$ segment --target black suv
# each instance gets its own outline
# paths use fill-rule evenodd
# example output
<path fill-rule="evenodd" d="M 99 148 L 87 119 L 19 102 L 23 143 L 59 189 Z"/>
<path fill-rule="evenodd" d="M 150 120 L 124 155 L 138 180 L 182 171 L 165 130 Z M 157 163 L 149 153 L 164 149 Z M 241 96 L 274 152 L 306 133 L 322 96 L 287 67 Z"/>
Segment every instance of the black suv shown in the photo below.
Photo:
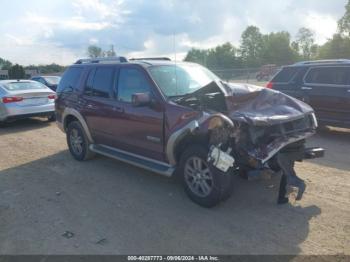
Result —
<path fill-rule="evenodd" d="M 320 125 L 327 125 L 350 128 L 350 60 L 320 60 L 316 61 L 300 62 L 292 65 L 283 67 L 272 79 L 266 87 L 275 89 L 297 98 L 307 103 L 313 107 Z"/>

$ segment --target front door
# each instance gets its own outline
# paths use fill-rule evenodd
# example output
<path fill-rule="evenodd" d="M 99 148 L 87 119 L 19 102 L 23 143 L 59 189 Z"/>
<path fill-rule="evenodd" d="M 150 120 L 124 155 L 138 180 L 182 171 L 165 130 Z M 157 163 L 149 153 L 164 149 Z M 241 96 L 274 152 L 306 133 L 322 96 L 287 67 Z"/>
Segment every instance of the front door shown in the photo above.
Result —
<path fill-rule="evenodd" d="M 164 162 L 164 139 L 163 134 L 164 116 L 164 112 L 161 101 L 154 88 L 153 83 L 149 77 L 143 69 L 133 65 L 124 66 L 119 69 L 119 75 L 117 83 L 116 98 L 116 103 L 117 109 L 115 113 L 115 120 L 112 125 L 111 131 L 114 136 L 114 146 L 122 150 Z M 132 105 L 131 101 L 133 93 L 148 93 L 152 97 L 154 101 L 151 105 L 140 107 L 136 107 Z"/>

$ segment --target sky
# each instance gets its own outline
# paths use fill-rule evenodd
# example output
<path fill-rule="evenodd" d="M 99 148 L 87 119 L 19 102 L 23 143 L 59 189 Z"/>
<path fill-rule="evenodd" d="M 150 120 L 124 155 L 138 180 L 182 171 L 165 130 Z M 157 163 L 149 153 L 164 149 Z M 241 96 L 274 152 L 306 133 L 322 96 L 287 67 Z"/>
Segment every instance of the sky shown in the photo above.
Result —
<path fill-rule="evenodd" d="M 181 60 L 190 48 L 210 48 L 228 41 L 238 47 L 242 32 L 247 26 L 252 25 L 258 26 L 262 33 L 266 33 L 285 30 L 289 32 L 293 38 L 300 27 L 307 27 L 313 30 L 317 44 L 322 44 L 337 31 L 337 21 L 344 13 L 347 0 L 30 0 L 2 0 L 3 4 L 0 19 L 0 57 L 22 65 L 58 63 L 64 65 L 71 64 L 76 60 L 87 56 L 87 47 L 93 44 L 108 50 L 113 44 L 117 54 L 128 57 L 167 56 Z"/>

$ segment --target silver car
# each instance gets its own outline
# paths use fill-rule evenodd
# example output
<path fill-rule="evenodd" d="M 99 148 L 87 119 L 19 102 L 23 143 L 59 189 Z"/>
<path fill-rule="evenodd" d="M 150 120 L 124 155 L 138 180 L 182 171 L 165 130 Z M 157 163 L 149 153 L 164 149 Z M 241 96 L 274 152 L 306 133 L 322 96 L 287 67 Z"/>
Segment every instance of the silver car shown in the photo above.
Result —
<path fill-rule="evenodd" d="M 46 117 L 50 120 L 54 120 L 54 103 L 56 95 L 53 91 L 44 85 L 38 82 L 29 80 L 0 80 L 0 122 L 32 117 L 37 116 L 42 116 Z"/>

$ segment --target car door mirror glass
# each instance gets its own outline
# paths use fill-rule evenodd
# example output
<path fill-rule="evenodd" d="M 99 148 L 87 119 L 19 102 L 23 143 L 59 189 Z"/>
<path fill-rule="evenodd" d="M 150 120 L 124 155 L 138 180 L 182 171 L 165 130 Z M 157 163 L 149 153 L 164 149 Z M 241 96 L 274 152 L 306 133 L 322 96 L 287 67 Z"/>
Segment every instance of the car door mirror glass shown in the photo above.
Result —
<path fill-rule="evenodd" d="M 140 107 L 147 106 L 151 105 L 152 101 L 151 95 L 148 93 L 136 93 L 132 94 L 132 105 L 136 107 Z"/>

